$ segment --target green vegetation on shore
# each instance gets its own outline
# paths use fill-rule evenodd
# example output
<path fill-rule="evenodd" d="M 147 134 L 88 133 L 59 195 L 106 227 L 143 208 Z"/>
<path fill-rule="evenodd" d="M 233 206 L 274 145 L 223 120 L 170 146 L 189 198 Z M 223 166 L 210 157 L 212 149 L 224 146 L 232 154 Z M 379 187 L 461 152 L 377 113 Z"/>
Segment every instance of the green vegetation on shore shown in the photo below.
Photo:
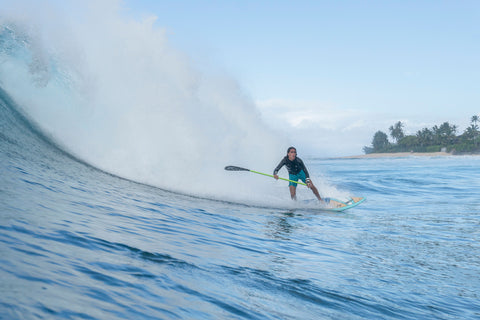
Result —
<path fill-rule="evenodd" d="M 471 125 L 461 134 L 457 136 L 457 126 L 448 124 L 450 122 L 445 122 L 439 126 L 436 125 L 431 128 L 427 128 L 417 131 L 416 135 L 405 135 L 403 130 L 404 124 L 399 121 L 389 128 L 390 135 L 394 142 L 389 142 L 387 134 L 381 131 L 377 131 L 374 135 L 371 146 L 365 146 L 363 150 L 365 154 L 376 153 L 415 152 L 435 152 L 444 151 L 456 154 L 469 153 L 480 153 L 480 133 L 478 124 L 480 121 L 477 115 L 471 117 Z"/>

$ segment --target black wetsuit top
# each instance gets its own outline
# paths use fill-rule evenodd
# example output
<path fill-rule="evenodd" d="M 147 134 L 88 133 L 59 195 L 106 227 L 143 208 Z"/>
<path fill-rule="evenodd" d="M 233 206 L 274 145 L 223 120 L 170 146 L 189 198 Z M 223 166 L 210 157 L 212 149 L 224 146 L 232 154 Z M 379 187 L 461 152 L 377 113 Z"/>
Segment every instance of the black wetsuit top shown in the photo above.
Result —
<path fill-rule="evenodd" d="M 302 170 L 303 170 L 306 176 L 306 178 L 309 178 L 309 174 L 303 162 L 300 158 L 296 157 L 293 161 L 289 161 L 288 156 L 285 156 L 274 170 L 274 175 L 276 175 L 281 168 L 285 165 L 286 166 L 289 173 L 289 174 L 296 175 Z"/>

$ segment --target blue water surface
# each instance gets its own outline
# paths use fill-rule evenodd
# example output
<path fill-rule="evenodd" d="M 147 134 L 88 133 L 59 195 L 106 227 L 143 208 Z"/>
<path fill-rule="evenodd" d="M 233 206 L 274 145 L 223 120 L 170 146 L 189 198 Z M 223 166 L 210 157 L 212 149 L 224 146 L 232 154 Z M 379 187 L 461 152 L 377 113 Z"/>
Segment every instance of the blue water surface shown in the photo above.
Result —
<path fill-rule="evenodd" d="M 362 205 L 340 214 L 322 212 L 260 208 L 180 195 L 112 176 L 87 165 L 62 151 L 18 113 L 4 92 L 0 94 L 0 318 L 5 319 L 393 319 L 480 319 L 480 157 L 417 157 L 382 159 L 305 159 L 310 170 L 340 189 L 369 199 Z"/>

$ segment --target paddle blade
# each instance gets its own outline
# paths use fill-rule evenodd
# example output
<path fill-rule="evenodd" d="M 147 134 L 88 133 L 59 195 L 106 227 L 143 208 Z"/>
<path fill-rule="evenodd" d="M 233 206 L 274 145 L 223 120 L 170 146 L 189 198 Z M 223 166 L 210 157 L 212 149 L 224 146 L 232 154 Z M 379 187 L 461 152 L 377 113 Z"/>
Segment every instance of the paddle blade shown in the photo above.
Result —
<path fill-rule="evenodd" d="M 232 171 L 251 171 L 248 169 L 235 166 L 227 166 L 226 165 L 225 170 Z"/>

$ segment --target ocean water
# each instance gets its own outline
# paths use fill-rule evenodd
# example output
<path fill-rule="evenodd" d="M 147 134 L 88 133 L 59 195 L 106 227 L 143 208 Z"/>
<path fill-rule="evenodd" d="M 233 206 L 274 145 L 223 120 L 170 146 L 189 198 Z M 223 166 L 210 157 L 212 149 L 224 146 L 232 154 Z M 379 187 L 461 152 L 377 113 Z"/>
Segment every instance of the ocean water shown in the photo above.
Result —
<path fill-rule="evenodd" d="M 51 1 L 38 5 L 30 1 L 0 1 L 0 319 L 480 319 L 480 170 L 480 157 L 417 157 L 382 159 L 315 159 L 302 156 L 321 195 L 338 198 L 362 195 L 368 201 L 339 215 L 290 201 L 287 184 L 263 176 L 222 170 L 227 165 L 242 166 L 270 174 L 290 144 L 281 133 L 269 131 L 255 107 L 235 81 L 226 76 L 197 70 L 183 53 L 170 46 L 165 30 L 158 28 L 150 17 L 140 22 L 125 17 L 118 1 Z M 311 191 L 298 187 L 298 200 L 312 199 Z"/>
<path fill-rule="evenodd" d="M 364 204 L 343 213 L 337 214 L 301 209 L 279 209 L 205 199 L 171 192 L 111 175 L 84 163 L 62 150 L 21 114 L 5 92 L 1 90 L 0 109 L 0 318 L 5 319 L 470 319 L 480 318 L 480 199 L 480 158 L 471 156 L 459 157 L 417 157 L 382 159 L 305 159 L 319 184 L 323 180 L 355 195 L 368 197 Z M 288 192 L 286 185 L 275 190 Z"/>

